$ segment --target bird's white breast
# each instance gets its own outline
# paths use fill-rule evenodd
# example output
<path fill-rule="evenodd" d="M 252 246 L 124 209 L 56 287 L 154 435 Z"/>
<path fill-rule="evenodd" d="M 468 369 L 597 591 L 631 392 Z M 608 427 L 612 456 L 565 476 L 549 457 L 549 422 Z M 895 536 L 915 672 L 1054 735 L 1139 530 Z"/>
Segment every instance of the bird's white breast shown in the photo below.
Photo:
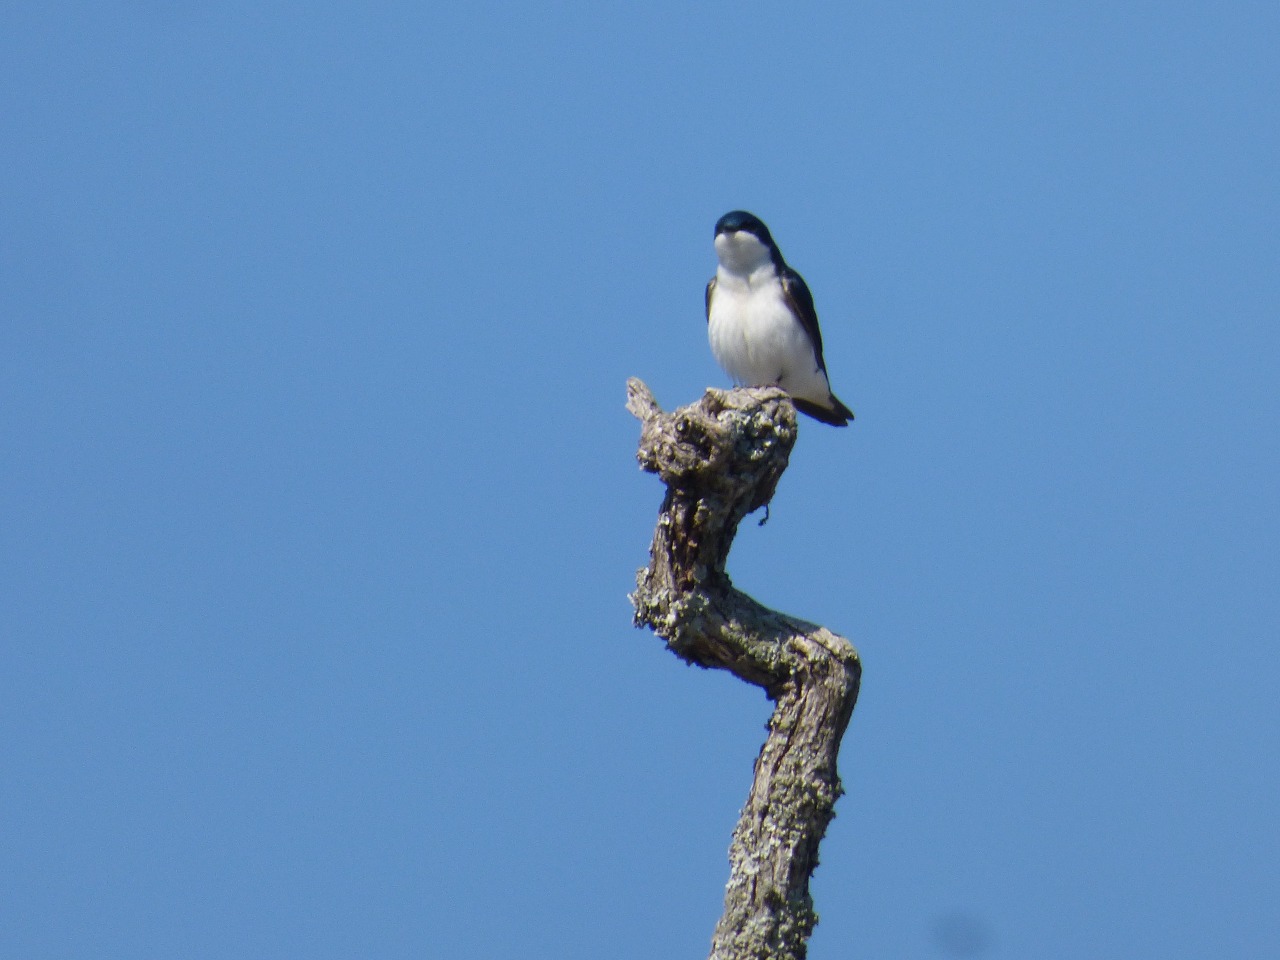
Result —
<path fill-rule="evenodd" d="M 748 386 L 780 385 L 794 395 L 825 402 L 829 393 L 826 378 L 819 369 L 809 338 L 784 299 L 776 274 L 770 265 L 744 278 L 722 268 L 718 271 L 708 319 L 708 333 L 712 351 L 717 361 L 737 383 Z"/>

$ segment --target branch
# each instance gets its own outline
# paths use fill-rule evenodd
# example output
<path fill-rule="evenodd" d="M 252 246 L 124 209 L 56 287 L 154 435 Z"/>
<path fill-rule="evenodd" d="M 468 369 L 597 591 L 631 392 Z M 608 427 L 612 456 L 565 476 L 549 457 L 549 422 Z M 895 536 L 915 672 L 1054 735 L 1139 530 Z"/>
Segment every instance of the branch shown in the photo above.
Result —
<path fill-rule="evenodd" d="M 818 849 L 842 790 L 836 768 L 839 747 L 857 698 L 862 665 L 849 641 L 819 626 L 770 610 L 732 587 L 724 565 L 739 524 L 747 514 L 768 504 L 787 465 L 797 430 L 795 409 L 785 393 L 775 388 L 709 390 L 698 403 L 664 414 L 643 382 L 629 379 L 627 408 L 643 423 L 637 458 L 644 470 L 658 474 L 667 487 L 654 535 L 649 565 L 639 571 L 633 600 L 636 624 L 651 627 L 680 658 L 698 666 L 728 670 L 743 680 L 761 687 L 776 704 L 755 770 L 755 779 L 732 840 L 724 913 L 713 936 L 711 960 L 804 960 L 807 941 L 817 920 L 808 884 L 818 861 Z"/>

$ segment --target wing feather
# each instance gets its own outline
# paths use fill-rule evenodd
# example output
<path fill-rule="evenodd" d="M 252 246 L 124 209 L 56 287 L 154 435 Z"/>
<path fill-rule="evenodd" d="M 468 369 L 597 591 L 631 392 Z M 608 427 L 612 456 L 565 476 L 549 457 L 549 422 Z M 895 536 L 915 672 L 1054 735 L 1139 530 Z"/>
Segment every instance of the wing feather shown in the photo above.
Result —
<path fill-rule="evenodd" d="M 826 374 L 821 334 L 812 295 L 805 281 L 795 270 L 785 265 L 779 272 L 785 298 L 814 345 L 815 357 L 819 368 Z"/>

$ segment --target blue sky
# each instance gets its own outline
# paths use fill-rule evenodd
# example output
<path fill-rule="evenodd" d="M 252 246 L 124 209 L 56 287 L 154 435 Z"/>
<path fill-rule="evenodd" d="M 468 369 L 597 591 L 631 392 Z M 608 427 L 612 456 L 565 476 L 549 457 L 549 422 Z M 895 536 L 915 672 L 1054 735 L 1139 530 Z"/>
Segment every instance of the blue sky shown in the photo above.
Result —
<path fill-rule="evenodd" d="M 655 957 L 703 955 L 720 908 L 728 843 L 769 709 L 759 690 L 682 665 L 631 624 L 626 594 L 646 553 L 661 486 L 634 466 L 637 425 L 623 410 L 625 378 L 637 374 L 671 407 L 727 381 L 709 356 L 701 305 L 716 217 L 739 206 L 760 214 L 815 293 L 834 389 L 859 415 L 847 431 L 806 422 L 766 527 L 744 526 L 729 571 L 757 599 L 849 635 L 865 658 L 864 689 L 840 758 L 845 787 L 816 878 L 814 957 L 1010 957 L 1263 957 L 1280 941 L 1280 711 L 1275 693 L 1280 625 L 1280 328 L 1280 10 L 1265 3 L 225 4 L 189 11 L 136 3 L 8 6 L 0 16 L 0 502 L 5 516 L 0 631 L 0 955 L 27 958 Z"/>

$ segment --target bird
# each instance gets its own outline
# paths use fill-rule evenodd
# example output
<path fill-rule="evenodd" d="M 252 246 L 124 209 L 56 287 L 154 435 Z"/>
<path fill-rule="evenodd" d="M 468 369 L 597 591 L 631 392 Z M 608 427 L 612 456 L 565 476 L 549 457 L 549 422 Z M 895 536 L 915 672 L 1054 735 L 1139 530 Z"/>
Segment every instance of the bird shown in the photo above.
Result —
<path fill-rule="evenodd" d="M 741 386 L 778 386 L 788 394 L 798 410 L 826 424 L 845 427 L 855 414 L 832 393 L 823 356 L 822 340 L 812 294 L 802 277 L 786 263 L 767 226 L 756 216 L 740 209 L 725 214 L 716 222 L 714 244 L 718 260 L 717 272 L 707 285 L 705 297 L 709 344 L 716 361 Z"/>

